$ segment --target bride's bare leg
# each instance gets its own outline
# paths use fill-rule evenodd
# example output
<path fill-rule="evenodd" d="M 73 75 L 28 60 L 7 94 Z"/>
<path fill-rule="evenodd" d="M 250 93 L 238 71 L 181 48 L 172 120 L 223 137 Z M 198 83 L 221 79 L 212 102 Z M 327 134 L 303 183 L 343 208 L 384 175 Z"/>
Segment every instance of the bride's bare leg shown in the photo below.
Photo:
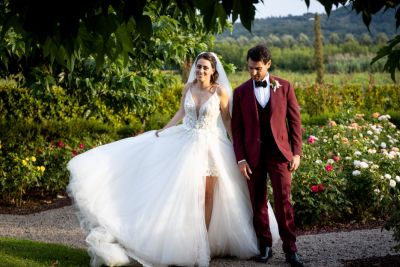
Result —
<path fill-rule="evenodd" d="M 207 176 L 206 179 L 205 201 L 205 221 L 207 229 L 208 230 L 211 219 L 213 206 L 213 199 L 214 189 L 216 182 L 217 177 L 215 176 Z"/>

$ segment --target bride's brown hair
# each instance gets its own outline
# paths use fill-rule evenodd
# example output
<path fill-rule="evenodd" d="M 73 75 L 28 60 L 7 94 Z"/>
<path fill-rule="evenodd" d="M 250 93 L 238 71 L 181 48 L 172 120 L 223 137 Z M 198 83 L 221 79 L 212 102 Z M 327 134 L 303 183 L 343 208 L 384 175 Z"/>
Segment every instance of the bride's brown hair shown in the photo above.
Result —
<path fill-rule="evenodd" d="M 211 79 L 210 81 L 213 85 L 218 80 L 219 74 L 216 68 L 217 63 L 216 59 L 212 53 L 208 52 L 204 52 L 197 56 L 195 64 L 197 65 L 197 61 L 200 59 L 204 59 L 210 62 L 213 69 L 214 69 L 214 73 L 211 75 Z"/>

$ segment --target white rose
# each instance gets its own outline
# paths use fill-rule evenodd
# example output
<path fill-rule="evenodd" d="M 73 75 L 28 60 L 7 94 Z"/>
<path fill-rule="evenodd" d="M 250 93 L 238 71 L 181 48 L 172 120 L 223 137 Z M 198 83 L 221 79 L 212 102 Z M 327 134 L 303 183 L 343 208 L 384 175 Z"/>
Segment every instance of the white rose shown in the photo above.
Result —
<path fill-rule="evenodd" d="M 399 182 L 400 182 L 400 176 L 395 176 L 396 181 Z"/>
<path fill-rule="evenodd" d="M 360 166 L 361 161 L 357 160 L 356 159 L 353 163 L 356 168 L 359 168 Z"/>
<path fill-rule="evenodd" d="M 383 176 L 387 179 L 391 179 L 391 175 L 390 174 L 386 174 Z"/>
<path fill-rule="evenodd" d="M 367 132 L 368 135 L 373 135 L 373 132 L 369 130 Z"/>
<path fill-rule="evenodd" d="M 353 176 L 357 176 L 361 174 L 362 173 L 358 170 L 354 170 L 352 173 Z"/>
<path fill-rule="evenodd" d="M 388 159 L 393 159 L 396 157 L 392 154 L 385 154 Z"/>
<path fill-rule="evenodd" d="M 383 142 L 380 144 L 381 148 L 385 149 L 386 148 L 386 144 L 387 143 Z"/>
<path fill-rule="evenodd" d="M 362 153 L 359 151 L 355 151 L 354 154 L 356 156 L 360 156 Z"/>
<path fill-rule="evenodd" d="M 323 162 L 319 159 L 314 162 L 317 164 L 321 164 Z"/>
<path fill-rule="evenodd" d="M 396 185 L 396 181 L 392 179 L 389 181 L 389 183 L 390 187 L 394 188 Z"/>
<path fill-rule="evenodd" d="M 370 166 L 365 162 L 360 162 L 360 167 L 364 169 L 368 168 Z"/>

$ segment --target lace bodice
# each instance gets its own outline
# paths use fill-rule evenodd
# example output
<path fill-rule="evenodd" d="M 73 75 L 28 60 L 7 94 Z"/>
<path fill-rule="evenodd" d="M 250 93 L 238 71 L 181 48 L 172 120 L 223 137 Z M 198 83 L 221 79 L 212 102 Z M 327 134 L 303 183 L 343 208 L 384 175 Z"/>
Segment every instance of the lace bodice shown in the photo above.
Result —
<path fill-rule="evenodd" d="M 220 113 L 220 100 L 218 96 L 217 92 L 215 92 L 201 105 L 197 115 L 197 109 L 190 88 L 186 94 L 184 105 L 185 113 L 183 124 L 189 128 L 198 129 L 205 129 L 212 130 L 217 129 L 217 124 Z"/>

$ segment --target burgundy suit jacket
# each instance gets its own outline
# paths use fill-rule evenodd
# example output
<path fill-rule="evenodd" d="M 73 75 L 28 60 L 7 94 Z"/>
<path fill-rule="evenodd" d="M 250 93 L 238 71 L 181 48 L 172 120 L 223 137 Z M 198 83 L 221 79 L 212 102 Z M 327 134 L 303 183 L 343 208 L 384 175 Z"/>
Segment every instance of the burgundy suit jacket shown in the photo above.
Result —
<path fill-rule="evenodd" d="M 270 106 L 271 112 L 270 123 L 273 137 L 281 153 L 288 161 L 292 161 L 293 155 L 302 155 L 302 137 L 299 107 L 294 91 L 293 86 L 287 81 L 270 75 L 270 82 L 271 86 L 270 95 Z M 244 159 L 249 163 L 251 167 L 257 166 L 260 158 L 261 143 L 260 136 L 260 130 L 257 106 L 257 101 L 254 92 L 253 83 L 250 79 L 235 89 L 233 99 L 232 124 L 233 144 L 237 162 Z M 273 92 L 271 80 L 277 80 L 281 86 Z"/>

